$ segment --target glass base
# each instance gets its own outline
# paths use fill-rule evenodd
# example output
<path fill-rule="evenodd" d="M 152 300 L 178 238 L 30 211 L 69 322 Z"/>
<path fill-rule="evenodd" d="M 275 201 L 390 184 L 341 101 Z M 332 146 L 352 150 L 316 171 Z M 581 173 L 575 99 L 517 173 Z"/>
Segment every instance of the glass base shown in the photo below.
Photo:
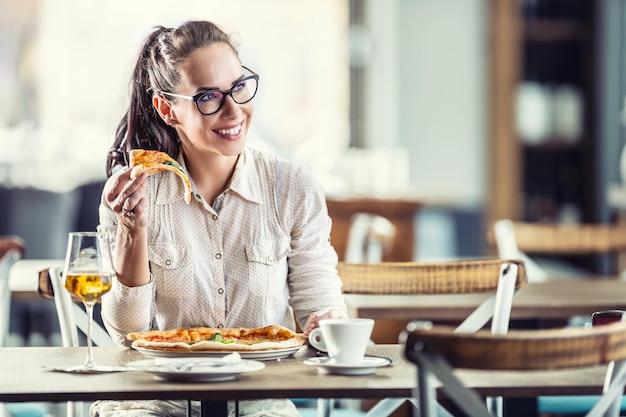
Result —
<path fill-rule="evenodd" d="M 59 372 L 73 373 L 84 374 L 91 374 L 106 373 L 127 371 L 130 370 L 126 367 L 120 367 L 101 365 L 90 366 L 82 365 L 77 366 L 63 367 L 45 366 L 43 367 L 49 370 Z"/>

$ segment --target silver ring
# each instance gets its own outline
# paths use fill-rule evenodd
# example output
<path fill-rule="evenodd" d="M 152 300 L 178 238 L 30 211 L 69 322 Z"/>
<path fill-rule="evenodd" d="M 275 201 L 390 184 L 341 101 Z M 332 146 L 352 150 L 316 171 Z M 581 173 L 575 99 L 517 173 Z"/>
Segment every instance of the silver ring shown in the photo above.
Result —
<path fill-rule="evenodd" d="M 134 211 L 130 210 L 131 211 L 126 211 L 125 214 L 127 217 L 134 217 L 135 214 Z"/>

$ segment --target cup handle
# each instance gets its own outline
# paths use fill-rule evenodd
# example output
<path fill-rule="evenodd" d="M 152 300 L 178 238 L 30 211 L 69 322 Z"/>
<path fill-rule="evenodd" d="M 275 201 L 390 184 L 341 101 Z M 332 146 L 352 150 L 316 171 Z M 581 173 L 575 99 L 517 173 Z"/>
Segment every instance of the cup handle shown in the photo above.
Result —
<path fill-rule="evenodd" d="M 310 345 L 316 349 L 320 351 L 327 352 L 327 348 L 324 342 L 321 330 L 320 328 L 315 328 L 309 333 L 308 340 Z"/>

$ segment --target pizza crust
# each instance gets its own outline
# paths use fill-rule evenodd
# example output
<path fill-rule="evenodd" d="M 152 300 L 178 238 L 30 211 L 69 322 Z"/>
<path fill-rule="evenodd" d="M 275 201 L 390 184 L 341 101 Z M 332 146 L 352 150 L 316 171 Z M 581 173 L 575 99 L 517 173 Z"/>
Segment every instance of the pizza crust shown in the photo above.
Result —
<path fill-rule="evenodd" d="M 190 351 L 261 351 L 285 349 L 293 347 L 303 346 L 306 339 L 302 340 L 299 338 L 276 342 L 263 342 L 252 344 L 227 343 L 204 341 L 191 344 L 180 342 L 171 343 L 169 342 L 156 342 L 141 340 L 134 341 L 131 346 L 135 348 L 139 347 L 148 349 L 170 351 L 177 351 L 181 352 Z"/>
<path fill-rule="evenodd" d="M 260 351 L 284 349 L 294 347 L 302 346 L 306 343 L 307 339 L 303 334 L 294 332 L 285 327 L 277 325 L 272 325 L 259 328 L 250 329 L 242 328 L 213 328 L 199 327 L 187 329 L 173 329 L 161 331 L 155 330 L 129 333 L 126 338 L 132 341 L 132 348 L 137 347 L 156 350 L 175 351 L 183 352 L 188 351 Z M 206 340 L 213 337 L 217 332 L 225 339 L 230 343 Z"/>

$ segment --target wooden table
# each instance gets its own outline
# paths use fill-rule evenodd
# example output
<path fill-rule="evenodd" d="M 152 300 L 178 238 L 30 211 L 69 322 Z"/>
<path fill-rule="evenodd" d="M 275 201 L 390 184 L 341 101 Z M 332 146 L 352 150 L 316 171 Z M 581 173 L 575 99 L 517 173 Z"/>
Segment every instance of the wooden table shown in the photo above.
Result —
<path fill-rule="evenodd" d="M 408 397 L 416 381 L 414 367 L 405 360 L 401 345 L 373 346 L 367 353 L 392 358 L 394 365 L 377 369 L 373 375 L 357 377 L 319 374 L 315 367 L 304 365 L 301 361 L 315 355 L 315 351 L 307 347 L 303 348 L 292 357 L 278 361 L 266 361 L 266 368 L 259 371 L 242 374 L 232 381 L 208 383 L 184 383 L 166 382 L 146 372 L 127 372 L 92 375 L 82 375 L 61 373 L 44 370 L 43 365 L 63 366 L 83 363 L 86 353 L 86 348 L 39 347 L 35 348 L 0 348 L 0 402 L 49 402 L 82 401 L 90 402 L 100 399 L 122 400 L 161 399 L 194 400 L 212 402 L 273 398 L 365 398 Z M 134 350 L 116 347 L 94 347 L 94 356 L 97 363 L 122 367 L 133 361 L 150 358 Z"/>
<path fill-rule="evenodd" d="M 146 372 L 127 372 L 93 375 L 79 375 L 53 372 L 42 369 L 42 365 L 67 365 L 83 363 L 87 348 L 36 347 L 20 348 L 0 348 L 0 402 L 22 402 L 43 401 L 50 402 L 140 399 L 166 399 L 214 401 L 225 401 L 270 398 L 338 398 L 377 399 L 389 397 L 409 398 L 416 385 L 415 367 L 405 359 L 402 345 L 377 345 L 369 348 L 368 354 L 391 357 L 393 361 L 392 366 L 377 369 L 373 375 L 364 376 L 320 375 L 315 368 L 302 364 L 302 360 L 313 355 L 313 349 L 303 348 L 293 357 L 277 361 L 267 361 L 264 370 L 239 375 L 236 380 L 216 383 L 177 383 L 163 381 Z M 606 366 L 562 371 L 505 372 L 457 370 L 463 382 L 485 396 L 530 397 L 541 395 L 562 395 L 597 394 L 601 392 Z M 147 357 L 136 351 L 117 347 L 95 347 L 95 358 L 98 363 L 119 366 Z"/>
<path fill-rule="evenodd" d="M 589 315 L 595 311 L 609 309 L 626 309 L 626 281 L 596 277 L 585 278 L 587 279 L 551 280 L 541 283 L 530 283 L 514 295 L 511 319 L 563 319 L 576 315 Z M 346 301 L 352 313 L 361 317 L 406 319 L 423 318 L 435 320 L 462 320 L 488 296 L 481 294 L 451 295 L 377 295 L 345 294 Z"/>
<path fill-rule="evenodd" d="M 586 279 L 550 280 L 543 283 L 531 283 L 517 292 L 514 297 L 511 315 L 511 320 L 566 320 L 574 315 L 589 316 L 595 311 L 610 309 L 626 309 L 626 281 L 596 277 L 590 277 Z M 416 319 L 430 320 L 436 322 L 460 322 L 470 314 L 488 295 L 482 294 L 442 295 L 378 295 L 344 294 L 351 315 L 355 317 L 368 317 L 376 320 L 374 332 L 376 343 L 395 343 L 399 333 L 409 321 Z"/>
<path fill-rule="evenodd" d="M 333 224 L 331 234 L 331 242 L 338 254 L 340 260 L 344 259 L 352 217 L 355 214 L 360 212 L 365 213 L 377 214 L 386 218 L 397 228 L 393 246 L 390 252 L 384 255 L 383 260 L 388 261 L 410 261 L 414 259 L 415 253 L 415 234 L 416 230 L 415 217 L 417 210 L 422 206 L 422 202 L 412 199 L 370 198 L 349 198 L 343 199 L 327 198 L 327 205 Z"/>

